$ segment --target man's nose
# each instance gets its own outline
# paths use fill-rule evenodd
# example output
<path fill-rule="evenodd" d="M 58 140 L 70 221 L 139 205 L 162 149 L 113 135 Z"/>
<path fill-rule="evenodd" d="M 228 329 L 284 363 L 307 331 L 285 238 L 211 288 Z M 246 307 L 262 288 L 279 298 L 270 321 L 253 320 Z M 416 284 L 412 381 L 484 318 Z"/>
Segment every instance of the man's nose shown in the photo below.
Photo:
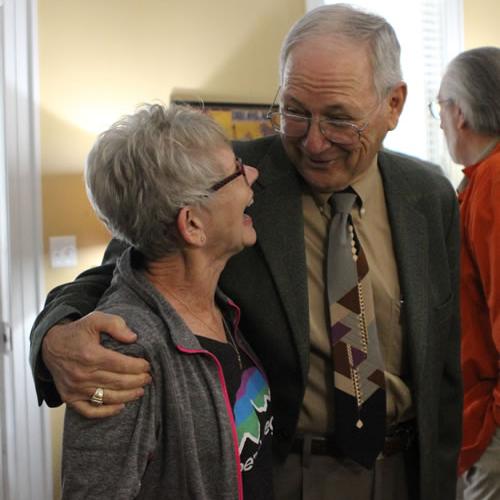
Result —
<path fill-rule="evenodd" d="M 331 146 L 331 142 L 324 136 L 320 129 L 319 120 L 311 120 L 307 133 L 302 141 L 303 146 L 309 153 L 316 154 L 320 153 L 325 150 Z"/>

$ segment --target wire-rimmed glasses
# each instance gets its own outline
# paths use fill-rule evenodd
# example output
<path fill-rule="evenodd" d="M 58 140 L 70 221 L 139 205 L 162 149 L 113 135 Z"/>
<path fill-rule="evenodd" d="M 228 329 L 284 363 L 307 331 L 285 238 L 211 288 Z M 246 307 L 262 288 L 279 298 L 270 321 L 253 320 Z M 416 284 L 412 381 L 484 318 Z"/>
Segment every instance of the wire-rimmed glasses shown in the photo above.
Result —
<path fill-rule="evenodd" d="M 433 118 L 437 120 L 440 120 L 440 115 L 442 107 L 443 104 L 451 101 L 451 99 L 442 99 L 436 98 L 429 102 L 428 107 L 430 113 Z"/>
<path fill-rule="evenodd" d="M 270 120 L 273 130 L 288 137 L 297 138 L 306 136 L 314 119 L 313 117 L 281 110 L 272 111 L 277 107 L 276 103 L 280 90 L 279 88 L 278 91 L 268 113 L 265 117 Z M 318 120 L 318 125 L 321 132 L 324 137 L 331 142 L 341 145 L 352 146 L 358 143 L 362 133 L 368 126 L 368 121 L 360 126 L 352 122 L 348 121 L 325 118 Z M 368 116 L 378 109 L 378 105 L 369 114 Z"/>

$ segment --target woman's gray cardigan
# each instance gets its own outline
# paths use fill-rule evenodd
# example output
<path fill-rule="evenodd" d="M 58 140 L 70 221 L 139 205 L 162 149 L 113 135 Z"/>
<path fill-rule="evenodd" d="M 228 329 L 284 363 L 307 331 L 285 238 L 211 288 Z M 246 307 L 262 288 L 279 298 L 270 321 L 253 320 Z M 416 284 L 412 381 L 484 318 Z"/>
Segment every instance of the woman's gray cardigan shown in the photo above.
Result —
<path fill-rule="evenodd" d="M 120 344 L 103 334 L 103 343 L 122 353 L 146 358 L 151 364 L 153 383 L 145 388 L 145 396 L 130 404 L 119 414 L 105 419 L 88 420 L 68 407 L 65 416 L 62 468 L 62 485 L 63 499 L 156 499 L 190 499 L 233 500 L 242 498 L 242 487 L 236 430 L 220 364 L 214 356 L 203 349 L 197 339 L 178 315 L 141 273 L 132 268 L 133 251 L 127 250 L 120 259 L 111 286 L 99 304 L 98 310 L 119 315 L 138 336 L 137 342 L 130 345 Z M 226 303 L 225 317 L 233 312 L 233 324 L 238 321 L 239 312 L 229 299 L 218 292 L 219 303 Z M 238 343 L 254 358 L 245 342 L 238 336 Z"/>

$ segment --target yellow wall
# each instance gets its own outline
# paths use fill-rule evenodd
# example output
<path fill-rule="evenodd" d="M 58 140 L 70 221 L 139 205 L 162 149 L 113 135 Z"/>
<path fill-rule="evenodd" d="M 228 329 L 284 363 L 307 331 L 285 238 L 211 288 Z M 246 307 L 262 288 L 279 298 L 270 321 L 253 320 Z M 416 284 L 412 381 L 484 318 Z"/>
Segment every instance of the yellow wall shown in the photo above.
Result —
<path fill-rule="evenodd" d="M 140 0 L 74 0 L 63 2 L 59 0 L 39 0 L 39 33 L 41 148 L 45 249 L 49 236 L 76 235 L 78 248 L 78 266 L 67 269 L 51 269 L 46 255 L 46 289 L 72 279 L 81 271 L 99 262 L 105 245 L 109 238 L 108 233 L 95 218 L 85 196 L 81 174 L 86 154 L 97 134 L 122 114 L 132 111 L 137 104 L 155 99 L 168 102 L 172 94 L 214 100 L 267 103 L 272 100 L 277 84 L 277 58 L 281 40 L 288 28 L 304 11 L 305 0 Z M 465 48 L 488 44 L 500 45 L 500 36 L 496 23 L 500 16 L 500 3 L 496 0 L 464 0 Z M 60 433 L 63 411 L 59 409 L 53 412 L 54 476 L 58 498 Z"/>
<path fill-rule="evenodd" d="M 498 25 L 498 20 L 500 17 L 500 2 L 497 0 L 463 0 L 464 6 L 464 45 L 465 49 L 469 49 L 481 46 L 489 45 L 500 46 L 500 31 Z"/>

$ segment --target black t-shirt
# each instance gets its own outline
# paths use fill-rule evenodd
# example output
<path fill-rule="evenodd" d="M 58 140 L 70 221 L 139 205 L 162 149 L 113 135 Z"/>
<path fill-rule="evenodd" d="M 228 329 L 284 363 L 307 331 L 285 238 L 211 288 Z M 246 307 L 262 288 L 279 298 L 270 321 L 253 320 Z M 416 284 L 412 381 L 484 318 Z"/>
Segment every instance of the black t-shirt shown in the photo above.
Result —
<path fill-rule="evenodd" d="M 203 348 L 215 355 L 221 364 L 237 430 L 244 495 L 244 500 L 271 500 L 273 496 L 272 469 L 272 419 L 270 390 L 266 379 L 261 371 L 243 351 L 239 349 L 242 365 L 241 369 L 235 349 L 231 343 L 225 343 L 204 337 L 196 336 Z"/>

